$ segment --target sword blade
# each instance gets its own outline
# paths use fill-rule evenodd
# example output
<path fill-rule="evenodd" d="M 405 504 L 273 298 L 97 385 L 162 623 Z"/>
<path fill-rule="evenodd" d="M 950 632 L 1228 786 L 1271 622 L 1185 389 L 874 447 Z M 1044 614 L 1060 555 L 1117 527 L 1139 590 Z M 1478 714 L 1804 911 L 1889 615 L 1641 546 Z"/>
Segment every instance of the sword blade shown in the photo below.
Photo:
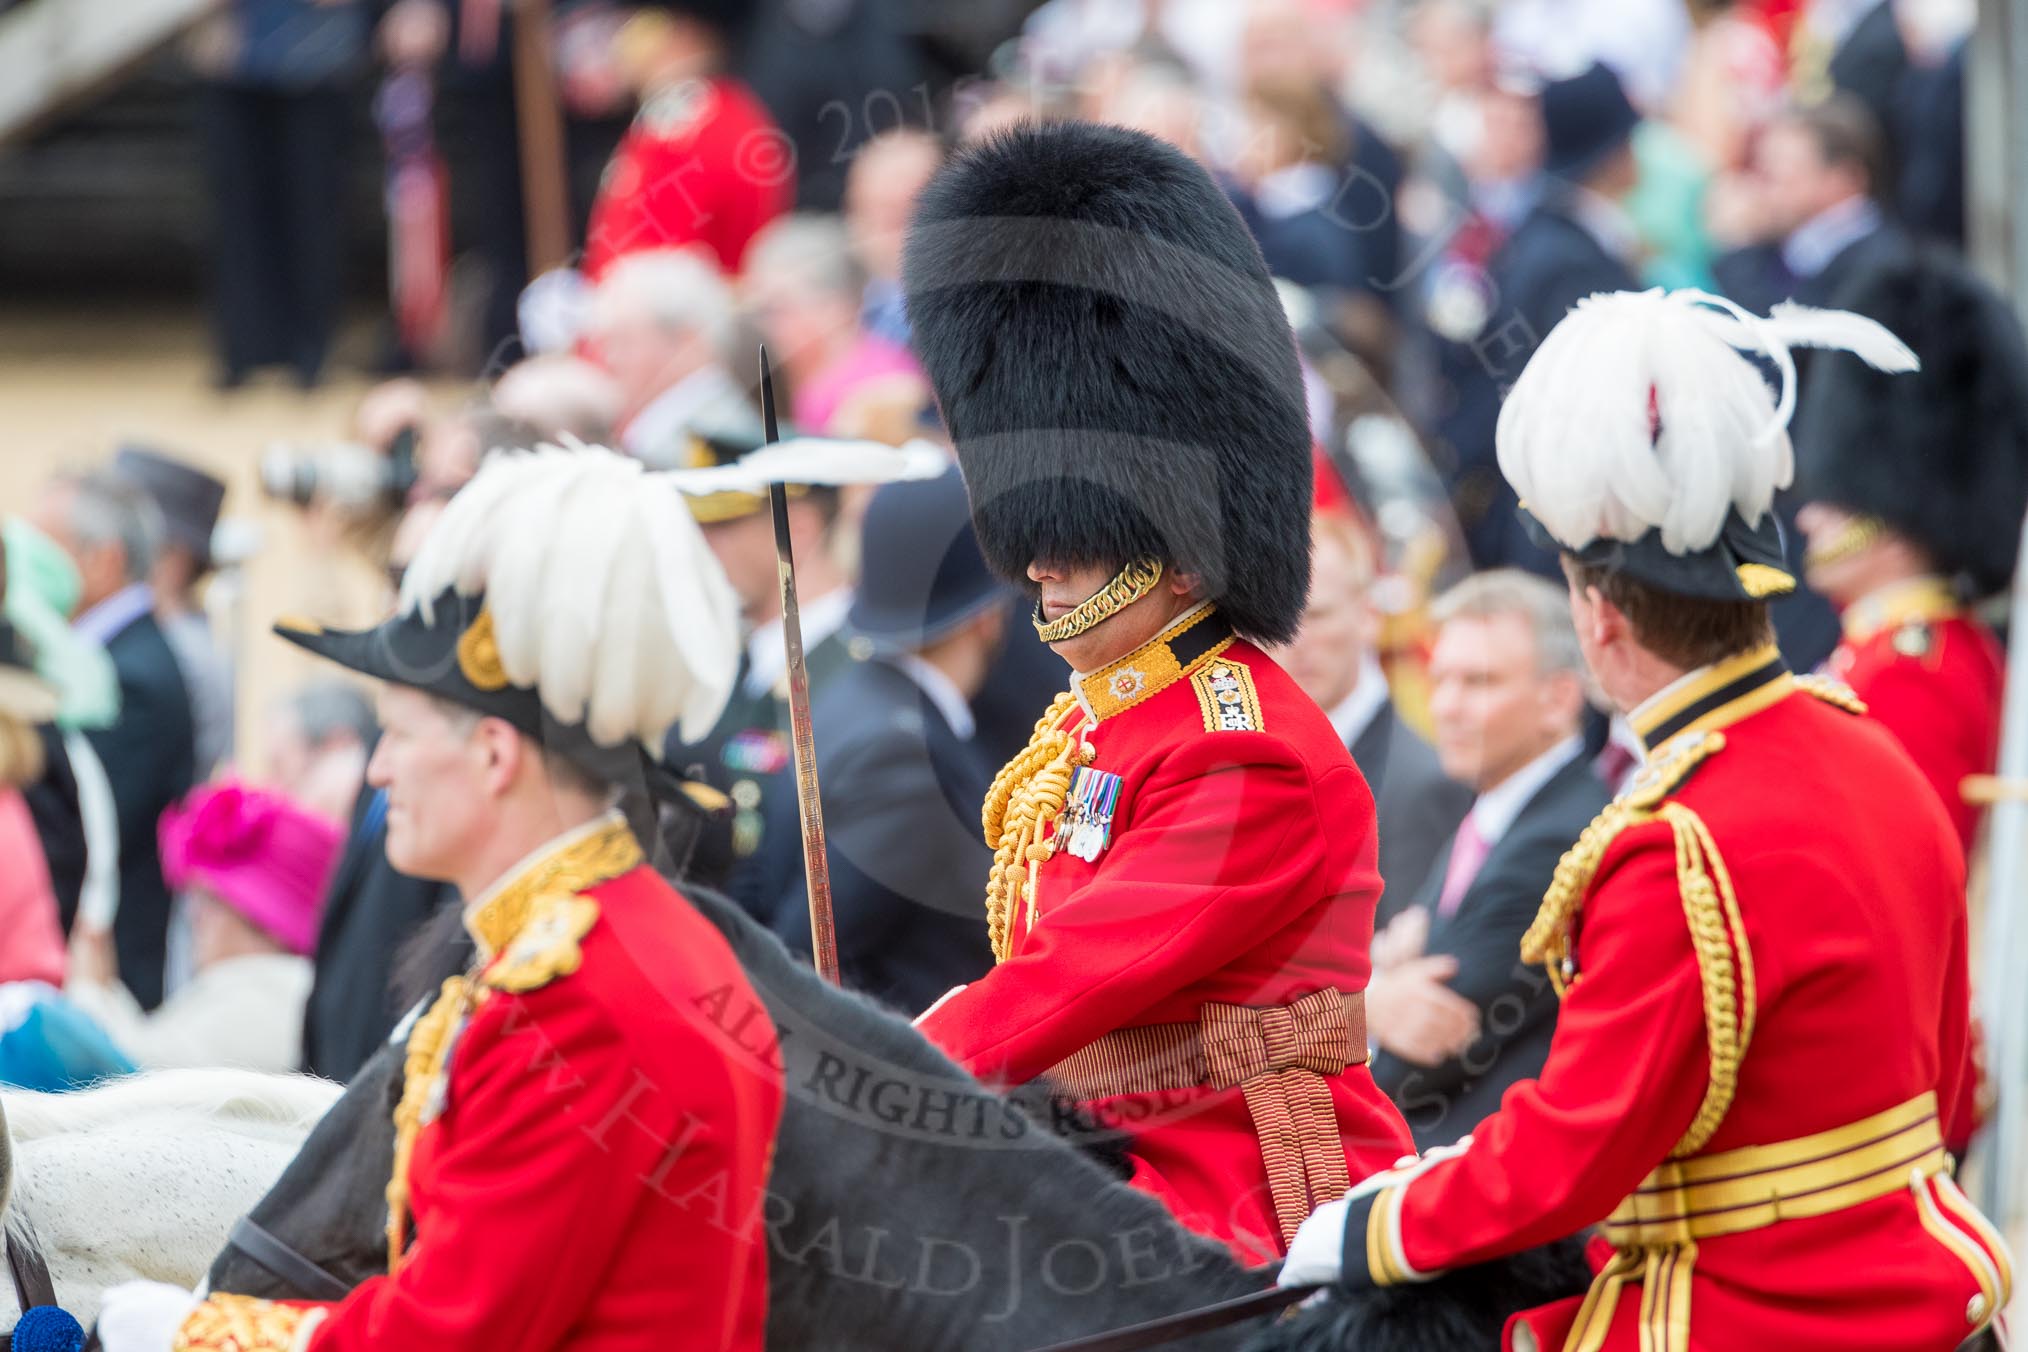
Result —
<path fill-rule="evenodd" d="M 788 682 L 788 697 L 803 855 L 808 888 L 813 957 L 817 971 L 833 985 L 841 983 L 822 812 L 817 773 L 808 676 L 801 630 L 785 484 L 771 483 L 768 491 L 774 532 Z M 779 440 L 772 376 L 765 346 L 760 347 L 761 394 L 765 441 L 769 444 Z"/>

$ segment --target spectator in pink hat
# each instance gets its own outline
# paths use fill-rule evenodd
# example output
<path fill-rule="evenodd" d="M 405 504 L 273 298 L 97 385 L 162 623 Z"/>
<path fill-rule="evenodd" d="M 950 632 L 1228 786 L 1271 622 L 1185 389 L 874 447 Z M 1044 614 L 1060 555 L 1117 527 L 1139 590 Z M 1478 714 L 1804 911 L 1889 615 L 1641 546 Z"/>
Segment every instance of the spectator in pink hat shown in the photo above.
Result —
<path fill-rule="evenodd" d="M 172 889 L 189 896 L 195 974 L 154 1012 L 146 1015 L 110 971 L 75 963 L 67 992 L 142 1069 L 225 1066 L 278 1072 L 296 1069 L 320 905 L 343 839 L 340 828 L 276 795 L 230 781 L 201 786 L 163 815 L 159 828 L 164 875 Z"/>

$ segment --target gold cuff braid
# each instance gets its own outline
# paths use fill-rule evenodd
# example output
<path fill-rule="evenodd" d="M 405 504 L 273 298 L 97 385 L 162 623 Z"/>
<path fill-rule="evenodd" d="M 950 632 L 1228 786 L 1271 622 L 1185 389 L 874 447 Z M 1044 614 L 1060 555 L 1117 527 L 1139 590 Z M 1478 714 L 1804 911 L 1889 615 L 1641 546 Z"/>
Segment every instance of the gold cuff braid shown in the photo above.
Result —
<path fill-rule="evenodd" d="M 199 1304 L 178 1329 L 171 1344 L 171 1352 L 302 1352 L 316 1328 L 323 1323 L 329 1312 L 322 1307 L 299 1307 L 241 1295 L 214 1294 Z"/>
<path fill-rule="evenodd" d="M 1052 621 L 1042 620 L 1039 605 L 1033 621 L 1038 635 L 1045 644 L 1052 644 L 1076 638 L 1114 616 L 1152 591 L 1164 575 L 1164 565 L 1160 560 L 1144 559 L 1128 563 L 1111 580 L 1072 610 Z"/>

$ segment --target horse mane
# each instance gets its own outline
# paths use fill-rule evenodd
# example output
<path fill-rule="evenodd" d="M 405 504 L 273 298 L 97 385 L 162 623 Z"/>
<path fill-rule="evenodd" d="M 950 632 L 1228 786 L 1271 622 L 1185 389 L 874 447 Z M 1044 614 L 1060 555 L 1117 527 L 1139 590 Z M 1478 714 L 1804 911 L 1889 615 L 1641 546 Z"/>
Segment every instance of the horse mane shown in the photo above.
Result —
<path fill-rule="evenodd" d="M 308 1131 L 339 1096 L 342 1086 L 312 1076 L 210 1068 L 153 1071 L 109 1080 L 84 1090 L 55 1093 L 7 1090 L 0 1097 L 10 1138 L 16 1145 L 59 1134 L 127 1123 L 136 1118 L 165 1113 L 200 1116 L 209 1120 Z"/>

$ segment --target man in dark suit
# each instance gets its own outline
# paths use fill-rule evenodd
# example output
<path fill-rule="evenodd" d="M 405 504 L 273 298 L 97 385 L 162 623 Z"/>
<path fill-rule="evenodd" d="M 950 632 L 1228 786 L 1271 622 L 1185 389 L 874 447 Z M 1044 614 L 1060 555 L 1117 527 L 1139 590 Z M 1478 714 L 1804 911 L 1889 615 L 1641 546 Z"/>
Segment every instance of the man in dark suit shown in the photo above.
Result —
<path fill-rule="evenodd" d="M 1507 1087 L 1541 1071 L 1554 1028 L 1557 1002 L 1546 975 L 1519 960 L 1519 947 L 1560 858 L 1608 799 L 1589 765 L 1580 731 L 1585 698 L 1582 658 L 1561 588 L 1518 570 L 1498 570 L 1470 578 L 1439 599 L 1434 611 L 1440 627 L 1430 666 L 1437 752 L 1445 771 L 1477 788 L 1477 798 L 1415 902 L 1374 942 L 1376 973 L 1367 993 L 1375 1080 L 1402 1109 L 1419 1149 L 1454 1142 L 1494 1110 Z"/>
<path fill-rule="evenodd" d="M 1312 588 L 1296 640 L 1275 655 L 1299 686 L 1323 709 L 1346 744 L 1375 798 L 1378 823 L 1378 865 L 1384 887 L 1375 922 L 1379 929 L 1406 907 L 1443 853 L 1472 800 L 1472 790 L 1445 775 L 1430 744 L 1402 719 L 1393 704 L 1387 679 L 1373 650 L 1378 620 L 1367 598 L 1374 571 L 1374 546 L 1357 521 L 1343 511 L 1325 510 L 1312 517 Z"/>
<path fill-rule="evenodd" d="M 163 997 L 171 896 L 161 872 L 156 826 L 163 811 L 190 789 L 195 775 L 194 724 L 191 701 L 174 653 L 153 616 L 154 596 L 147 582 L 162 529 L 157 510 L 141 490 L 106 473 L 55 480 L 39 504 L 35 522 L 74 558 L 83 584 L 73 629 L 104 646 L 114 665 L 122 706 L 116 722 L 88 735 L 110 782 L 118 820 L 119 906 L 112 931 L 119 975 L 145 1009 L 154 1008 Z"/>
<path fill-rule="evenodd" d="M 1514 498 L 1495 463 L 1494 436 L 1501 401 L 1537 346 L 1574 303 L 1593 293 L 1634 288 L 1639 238 L 1623 204 L 1639 178 L 1630 139 L 1640 120 L 1610 68 L 1598 63 L 1579 76 L 1546 85 L 1539 95 L 1545 145 L 1544 172 L 1534 205 L 1488 263 L 1491 299 L 1475 338 L 1459 344 L 1442 365 L 1453 378 L 1453 398 L 1435 430 L 1453 459 L 1453 491 L 1473 561 L 1480 567 L 1514 565 L 1555 576 L 1555 557 L 1529 539 L 1516 518 Z"/>
<path fill-rule="evenodd" d="M 1908 236 L 1887 217 L 1878 203 L 1887 182 L 1884 132 L 1857 95 L 1841 93 L 1819 104 L 1787 113 L 1764 130 L 1756 145 L 1753 168 L 1772 237 L 1715 259 L 1712 269 L 1722 293 L 1759 315 L 1783 301 L 1830 307 L 1855 280 L 1912 254 Z M 1796 670 L 1815 669 L 1829 656 L 1841 633 L 1829 602 L 1804 585 L 1773 603 L 1772 613 L 1784 659 Z M 1785 493 L 1778 498 L 1791 574 L 1803 578 L 1802 542 L 1795 520 L 1796 503 Z M 1804 390 L 1817 353 L 1796 354 Z M 1799 414 L 1790 425 L 1793 439 L 1802 438 L 1808 418 Z"/>
<path fill-rule="evenodd" d="M 935 480 L 890 484 L 875 494 L 865 520 L 861 582 L 846 622 L 855 660 L 817 699 L 814 708 L 837 940 L 844 983 L 914 1016 L 954 986 L 975 980 L 992 966 L 982 895 L 993 860 L 977 827 L 978 805 L 987 795 L 993 768 L 977 747 L 968 703 L 981 689 L 1005 635 L 1005 590 L 986 567 L 973 534 L 963 482 L 955 465 Z M 793 779 L 784 775 L 769 790 L 769 857 L 794 863 L 772 910 L 777 933 L 798 953 L 811 952 L 807 893 L 797 843 Z"/>

